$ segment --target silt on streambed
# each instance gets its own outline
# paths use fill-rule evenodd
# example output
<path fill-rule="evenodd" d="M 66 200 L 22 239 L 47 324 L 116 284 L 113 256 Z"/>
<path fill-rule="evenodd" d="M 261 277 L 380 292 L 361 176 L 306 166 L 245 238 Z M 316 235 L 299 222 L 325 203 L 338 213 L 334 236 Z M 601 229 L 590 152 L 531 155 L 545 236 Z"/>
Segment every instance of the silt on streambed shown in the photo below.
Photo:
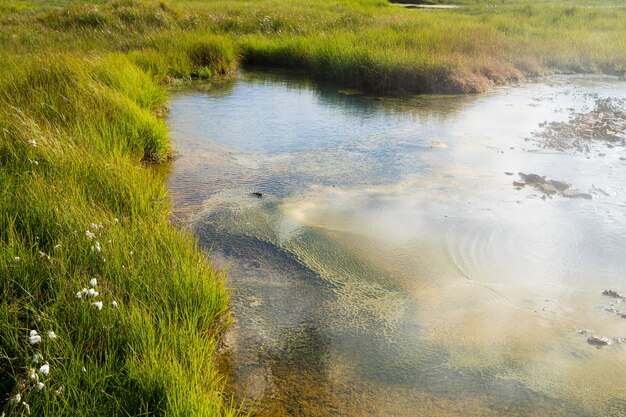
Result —
<path fill-rule="evenodd" d="M 254 408 L 259 415 L 378 415 L 383 416 L 460 415 L 626 416 L 626 349 L 618 338 L 626 336 L 626 304 L 601 292 L 608 287 L 626 292 L 626 151 L 622 143 L 593 140 L 581 147 L 562 148 L 546 147 L 542 137 L 556 137 L 544 127 L 563 127 L 563 135 L 576 131 L 568 126 L 596 108 L 599 99 L 624 100 L 626 84 L 613 78 L 555 77 L 478 96 L 394 98 L 339 94 L 339 88 L 282 75 L 245 73 L 236 81 L 208 92 L 182 91 L 174 94 L 169 122 L 180 157 L 173 165 L 169 186 L 179 221 L 194 230 L 219 264 L 228 268 L 236 322 L 227 335 L 222 361 L 236 399 Z M 551 192 L 534 184 L 519 187 L 520 173 L 531 174 L 592 196 L 591 200 Z M 586 341 L 593 334 L 616 342 L 600 348 Z"/>

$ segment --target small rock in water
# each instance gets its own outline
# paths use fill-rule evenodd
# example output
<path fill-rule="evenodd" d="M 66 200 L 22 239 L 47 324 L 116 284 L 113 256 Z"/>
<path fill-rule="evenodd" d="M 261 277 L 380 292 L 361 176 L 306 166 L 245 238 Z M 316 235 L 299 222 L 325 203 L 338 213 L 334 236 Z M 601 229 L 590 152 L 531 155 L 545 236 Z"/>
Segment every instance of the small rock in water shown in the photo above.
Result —
<path fill-rule="evenodd" d="M 256 197 L 258 198 L 262 198 L 263 197 L 263 193 L 259 192 L 252 192 L 251 194 Z"/>
<path fill-rule="evenodd" d="M 443 149 L 447 148 L 447 145 L 444 143 L 437 141 L 431 141 L 429 145 L 430 148 L 433 149 Z"/>
<path fill-rule="evenodd" d="M 626 343 L 626 337 L 615 337 L 614 340 L 616 344 L 622 344 Z"/>
<path fill-rule="evenodd" d="M 505 172 L 504 173 L 504 174 L 510 176 L 514 174 L 513 172 L 507 172 L 509 171 Z"/>
<path fill-rule="evenodd" d="M 548 180 L 548 183 L 553 187 L 560 192 L 562 192 L 570 188 L 572 186 L 571 185 L 567 183 L 562 181 L 552 180 Z"/>
<path fill-rule="evenodd" d="M 542 184 L 546 182 L 545 177 L 546 176 L 540 176 L 536 174 L 530 173 L 532 174 L 525 174 L 521 172 L 519 172 L 519 176 L 528 184 Z"/>
<path fill-rule="evenodd" d="M 558 191 L 555 187 L 548 183 L 542 183 L 544 184 L 540 184 L 539 189 L 544 193 L 548 195 L 556 194 L 559 192 Z"/>
<path fill-rule="evenodd" d="M 513 185 L 516 187 L 524 187 L 526 184 L 526 182 L 522 180 L 520 181 L 513 181 Z"/>
<path fill-rule="evenodd" d="M 602 293 L 602 295 L 610 296 L 611 297 L 626 300 L 626 295 L 624 294 L 622 294 L 615 290 L 611 289 L 605 289 Z"/>
<path fill-rule="evenodd" d="M 579 190 L 573 189 L 568 189 L 564 191 L 563 190 L 562 196 L 568 198 L 579 198 L 586 199 L 590 200 L 593 199 L 592 195 L 583 192 Z"/>
<path fill-rule="evenodd" d="M 587 342 L 590 344 L 597 346 L 607 346 L 612 344 L 612 340 L 610 338 L 602 336 L 592 336 L 594 335 L 587 337 Z"/>
<path fill-rule="evenodd" d="M 584 335 L 591 334 L 592 332 L 592 330 L 588 329 L 580 329 L 582 330 L 578 330 L 577 333 L 580 334 Z"/>

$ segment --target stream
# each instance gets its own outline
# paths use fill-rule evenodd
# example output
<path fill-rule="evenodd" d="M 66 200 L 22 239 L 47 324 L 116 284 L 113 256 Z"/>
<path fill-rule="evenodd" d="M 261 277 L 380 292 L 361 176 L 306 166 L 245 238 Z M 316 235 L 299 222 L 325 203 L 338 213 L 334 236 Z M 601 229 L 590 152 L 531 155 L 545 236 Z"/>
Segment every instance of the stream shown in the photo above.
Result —
<path fill-rule="evenodd" d="M 174 91 L 168 120 L 178 157 L 172 164 L 169 186 L 176 221 L 195 233 L 218 267 L 227 269 L 235 322 L 226 335 L 220 362 L 236 401 L 261 416 L 626 416 L 626 229 L 626 81 L 611 77 L 554 76 L 471 96 L 377 97 L 279 72 L 243 72 L 235 79 L 209 88 Z"/>

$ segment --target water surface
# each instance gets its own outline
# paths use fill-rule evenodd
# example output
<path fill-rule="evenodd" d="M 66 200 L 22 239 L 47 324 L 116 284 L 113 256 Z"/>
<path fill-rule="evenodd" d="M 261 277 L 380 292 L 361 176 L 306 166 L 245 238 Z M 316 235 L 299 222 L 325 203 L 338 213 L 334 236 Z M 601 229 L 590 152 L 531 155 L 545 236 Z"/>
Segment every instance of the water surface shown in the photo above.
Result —
<path fill-rule="evenodd" d="M 596 99 L 605 97 L 626 98 L 626 82 L 610 78 L 556 77 L 475 96 L 390 98 L 340 94 L 337 88 L 283 75 L 244 73 L 236 80 L 208 91 L 180 91 L 173 96 L 169 121 L 179 157 L 174 163 L 169 184 L 177 218 L 195 232 L 220 265 L 228 268 L 236 322 L 229 331 L 223 361 L 234 396 L 264 416 L 298 415 L 323 416 L 511 415 L 626 416 L 626 347 L 621 343 L 597 349 L 578 330 L 612 338 L 626 336 L 626 320 L 616 313 L 624 304 L 600 294 L 606 287 L 626 291 L 626 151 L 623 146 L 592 145 L 590 152 L 544 150 L 531 138 L 544 121 L 566 121 L 572 113 L 592 110 Z M 530 186 L 514 188 L 520 171 L 566 182 L 594 198 L 590 200 L 548 196 Z"/>

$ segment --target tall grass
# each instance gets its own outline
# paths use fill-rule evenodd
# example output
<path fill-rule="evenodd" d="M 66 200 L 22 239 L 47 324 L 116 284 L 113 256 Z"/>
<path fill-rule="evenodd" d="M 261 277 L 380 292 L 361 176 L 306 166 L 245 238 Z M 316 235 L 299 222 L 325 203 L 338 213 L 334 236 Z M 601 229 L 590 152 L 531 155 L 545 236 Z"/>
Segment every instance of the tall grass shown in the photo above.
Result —
<path fill-rule="evenodd" d="M 51 50 L 69 53 L 96 54 L 120 52 L 161 81 L 192 77 L 207 78 L 230 72 L 241 62 L 247 65 L 267 65 L 298 69 L 351 86 L 379 91 L 428 92 L 481 92 L 491 86 L 556 71 L 597 72 L 622 75 L 626 72 L 626 9 L 614 0 L 594 3 L 594 8 L 579 0 L 565 2 L 508 0 L 499 2 L 495 8 L 488 2 L 466 0 L 463 8 L 452 10 L 407 10 L 380 0 L 289 1 L 265 0 L 197 1 L 165 2 L 117 0 L 110 2 L 73 3 L 63 8 L 51 7 L 38 12 L 23 8 L 16 12 L 0 14 L 0 41 L 8 53 L 37 54 Z M 206 60 L 215 63 L 215 69 L 205 65 Z"/>
<path fill-rule="evenodd" d="M 169 224 L 164 176 L 141 161 L 164 160 L 169 152 L 166 126 L 156 115 L 165 103 L 165 91 L 128 58 L 118 53 L 96 58 L 80 58 L 69 55 L 51 55 L 14 59 L 0 85 L 0 329 L 0 399 L 8 415 L 27 415 L 26 402 L 32 415 L 173 415 L 233 415 L 233 408 L 221 397 L 222 384 L 212 362 L 220 333 L 228 322 L 228 296 L 221 277 L 199 251 L 195 241 Z M 37 369 L 48 361 L 50 375 L 37 374 L 44 387 L 38 391 L 29 375 L 31 367 Z M 98 297 L 76 296 L 94 277 L 97 281 Z M 29 344 L 29 331 L 35 329 L 44 339 L 36 345 Z M 43 357 L 39 364 L 32 364 L 33 354 L 40 353 Z M 51 329 L 58 337 L 52 341 L 45 334 Z M 19 393 L 21 403 L 11 404 Z M 103 301 L 101 311 L 93 302 Z"/>

